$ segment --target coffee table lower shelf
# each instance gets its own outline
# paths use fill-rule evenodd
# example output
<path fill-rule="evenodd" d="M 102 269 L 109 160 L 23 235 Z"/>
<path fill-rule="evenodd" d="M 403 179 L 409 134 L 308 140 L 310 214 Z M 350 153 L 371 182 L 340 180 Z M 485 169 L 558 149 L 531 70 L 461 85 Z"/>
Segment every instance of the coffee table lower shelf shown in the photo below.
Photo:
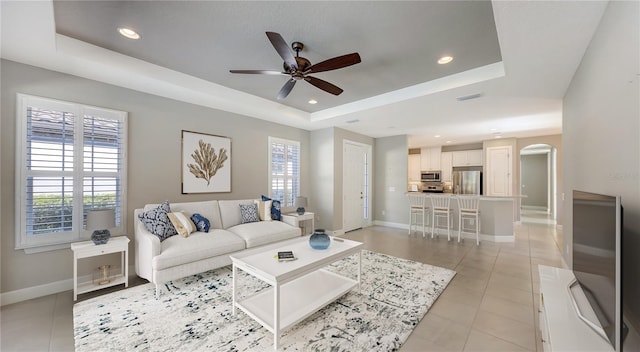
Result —
<path fill-rule="evenodd" d="M 286 330 L 345 294 L 358 285 L 358 281 L 321 269 L 280 286 L 280 302 L 287 302 L 283 304 L 279 304 L 280 314 L 279 332 Z M 275 316 L 274 301 L 274 287 L 270 287 L 260 292 L 237 302 L 236 306 L 257 321 L 272 333 L 277 333 L 274 328 Z"/>

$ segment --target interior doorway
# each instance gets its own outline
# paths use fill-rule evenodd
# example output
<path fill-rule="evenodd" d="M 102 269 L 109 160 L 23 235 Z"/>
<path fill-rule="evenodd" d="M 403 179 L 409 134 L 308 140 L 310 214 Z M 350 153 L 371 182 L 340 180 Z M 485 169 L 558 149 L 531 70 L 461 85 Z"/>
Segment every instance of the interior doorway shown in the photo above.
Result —
<path fill-rule="evenodd" d="M 555 223 L 557 219 L 556 199 L 557 189 L 557 161 L 556 148 L 547 144 L 534 144 L 526 147 L 520 150 L 520 191 L 523 196 L 521 200 L 521 217 L 522 221 L 551 223 Z"/>

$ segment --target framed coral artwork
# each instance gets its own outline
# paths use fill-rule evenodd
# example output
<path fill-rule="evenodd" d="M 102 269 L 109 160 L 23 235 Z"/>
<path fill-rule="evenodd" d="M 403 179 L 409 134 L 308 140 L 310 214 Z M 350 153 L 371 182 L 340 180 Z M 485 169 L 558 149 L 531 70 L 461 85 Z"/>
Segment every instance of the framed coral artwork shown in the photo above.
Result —
<path fill-rule="evenodd" d="M 182 194 L 199 193 L 208 193 L 231 192 L 231 139 L 227 137 L 200 133 L 190 131 L 182 130 Z"/>

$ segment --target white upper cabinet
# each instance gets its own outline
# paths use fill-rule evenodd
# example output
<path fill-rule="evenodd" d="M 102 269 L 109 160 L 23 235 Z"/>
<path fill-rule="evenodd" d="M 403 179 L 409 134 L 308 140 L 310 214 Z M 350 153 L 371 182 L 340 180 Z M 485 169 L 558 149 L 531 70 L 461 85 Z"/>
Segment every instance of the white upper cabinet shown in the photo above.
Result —
<path fill-rule="evenodd" d="M 408 180 L 411 182 L 415 182 L 420 181 L 421 177 L 421 154 L 408 154 Z"/>
<path fill-rule="evenodd" d="M 421 171 L 428 171 L 441 170 L 441 147 L 433 147 L 429 148 L 421 148 Z"/>
<path fill-rule="evenodd" d="M 442 152 L 441 155 L 441 167 L 442 175 L 441 173 L 442 181 L 445 182 L 452 182 L 452 152 Z"/>
<path fill-rule="evenodd" d="M 483 152 L 481 149 L 479 150 L 456 151 L 452 152 L 452 167 L 467 166 L 483 166 Z"/>

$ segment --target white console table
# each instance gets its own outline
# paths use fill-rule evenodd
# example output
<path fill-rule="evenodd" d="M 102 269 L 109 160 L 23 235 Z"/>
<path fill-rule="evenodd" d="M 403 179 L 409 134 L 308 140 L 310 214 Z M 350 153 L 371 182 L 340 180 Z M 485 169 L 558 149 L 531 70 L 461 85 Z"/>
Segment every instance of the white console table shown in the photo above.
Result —
<path fill-rule="evenodd" d="M 77 242 L 71 244 L 71 248 L 74 258 L 74 301 L 76 301 L 78 294 L 86 293 L 104 288 L 122 284 L 128 287 L 128 248 L 129 238 L 126 236 L 111 237 L 106 244 L 97 245 L 90 241 Z M 78 283 L 78 279 L 77 268 L 79 259 L 120 252 L 121 254 L 121 270 L 120 274 L 115 275 L 109 283 L 101 285 L 95 284 L 91 281 Z"/>
<path fill-rule="evenodd" d="M 579 318 L 574 305 L 570 296 L 572 291 L 581 310 L 584 315 L 594 319 L 596 316 L 579 286 L 572 290 L 568 288 L 575 278 L 571 270 L 539 265 L 538 269 L 540 277 L 540 298 L 539 321 L 544 351 L 596 351 L 603 352 L 614 351 L 614 347 L 606 340 Z"/>
<path fill-rule="evenodd" d="M 311 235 L 314 230 L 314 212 L 306 212 L 300 216 L 296 213 L 282 214 L 282 221 L 296 227 L 300 227 L 303 235 Z"/>

